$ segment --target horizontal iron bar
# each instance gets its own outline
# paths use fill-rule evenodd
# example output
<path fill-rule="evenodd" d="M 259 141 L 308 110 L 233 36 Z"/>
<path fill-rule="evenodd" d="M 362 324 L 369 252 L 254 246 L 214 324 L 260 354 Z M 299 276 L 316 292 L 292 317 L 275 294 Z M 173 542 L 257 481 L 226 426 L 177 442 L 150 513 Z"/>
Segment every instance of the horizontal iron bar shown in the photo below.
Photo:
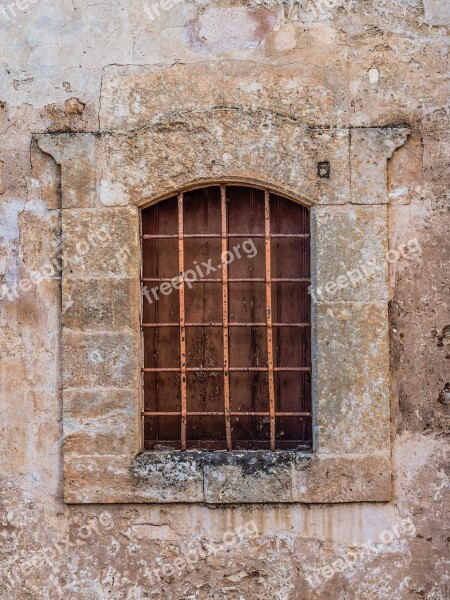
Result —
<path fill-rule="evenodd" d="M 187 450 L 198 450 L 206 449 L 222 451 L 227 451 L 226 444 L 226 440 L 189 440 L 187 442 Z M 233 442 L 236 447 L 232 450 L 255 449 L 269 449 L 269 440 L 250 440 L 234 439 Z M 280 439 L 276 441 L 276 449 L 281 451 L 289 449 L 302 450 L 310 450 L 312 447 L 312 443 L 302 442 L 295 440 L 282 440 Z M 172 450 L 180 452 L 185 452 L 174 446 L 181 446 L 180 440 L 158 440 L 146 439 L 145 444 L 145 449 L 153 449 L 162 446 L 167 446 Z M 287 449 L 286 444 L 291 445 Z"/>
<path fill-rule="evenodd" d="M 276 283 L 280 282 L 293 283 L 311 282 L 311 278 L 274 278 L 267 280 L 264 278 L 228 278 L 229 283 L 251 282 L 260 283 L 270 283 L 268 282 Z M 222 283 L 222 279 L 216 278 L 201 278 L 197 279 L 188 279 L 189 283 Z M 141 278 L 141 282 L 171 282 L 179 276 L 177 275 L 171 278 L 147 278 L 145 277 Z"/>
<path fill-rule="evenodd" d="M 228 233 L 226 237 L 229 238 L 258 238 L 265 239 L 265 233 L 245 233 L 233 234 Z M 145 240 L 148 239 L 177 239 L 179 238 L 178 234 L 145 234 L 140 237 Z M 223 235 L 219 234 L 185 234 L 182 239 L 195 239 L 202 238 L 221 239 Z M 275 239 L 282 238 L 291 238 L 296 239 L 309 238 L 311 234 L 271 234 L 270 237 Z"/>
<path fill-rule="evenodd" d="M 267 372 L 267 367 L 236 367 L 238 368 L 229 367 L 229 372 Z M 185 371 L 190 372 L 217 372 L 219 373 L 224 371 L 224 367 L 211 367 L 207 368 L 195 367 L 186 367 Z M 307 372 L 311 371 L 311 367 L 274 367 L 273 371 L 286 372 Z M 165 368 L 141 368 L 141 372 L 180 372 L 179 367 L 167 367 Z"/>
<path fill-rule="evenodd" d="M 155 412 L 149 411 L 142 411 L 141 416 L 150 416 L 154 417 L 161 416 L 179 416 L 181 415 L 180 411 L 176 412 L 163 412 L 159 411 Z M 185 414 L 188 416 L 224 416 L 225 411 L 219 412 L 215 411 L 209 412 L 189 412 L 189 411 Z M 270 416 L 270 412 L 228 412 L 232 416 Z M 287 416 L 292 417 L 297 416 L 308 417 L 312 416 L 312 412 L 276 412 L 276 416 Z"/>
<path fill-rule="evenodd" d="M 265 322 L 243 323 L 234 322 L 232 323 L 228 323 L 227 327 L 264 327 L 267 325 Z M 180 323 L 143 323 L 141 326 L 144 328 L 173 327 L 180 327 Z M 222 323 L 208 322 L 210 323 L 185 323 L 184 326 L 187 327 L 222 327 Z M 303 323 L 273 323 L 273 327 L 311 327 L 311 324 L 307 322 Z"/>

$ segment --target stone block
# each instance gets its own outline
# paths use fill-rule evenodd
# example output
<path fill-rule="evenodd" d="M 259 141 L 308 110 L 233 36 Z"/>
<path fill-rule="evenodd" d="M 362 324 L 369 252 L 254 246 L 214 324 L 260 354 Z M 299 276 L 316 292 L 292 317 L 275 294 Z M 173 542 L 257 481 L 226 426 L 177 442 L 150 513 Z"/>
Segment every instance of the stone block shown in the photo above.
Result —
<path fill-rule="evenodd" d="M 321 503 L 378 501 L 385 502 L 391 499 L 392 492 L 390 455 L 330 456 L 322 456 L 306 457 L 298 455 L 295 460 L 293 472 L 292 494 L 294 502 Z"/>
<path fill-rule="evenodd" d="M 139 430 L 134 427 L 134 419 L 126 416 L 122 413 L 118 412 L 113 414 L 109 413 L 100 417 L 89 419 L 82 416 L 78 422 L 64 418 L 64 452 L 73 453 L 79 455 L 96 453 L 102 455 L 122 454 L 128 452 L 139 452 Z"/>
<path fill-rule="evenodd" d="M 335 104 L 337 95 L 342 93 L 341 74 L 303 63 L 301 73 L 296 65 L 264 65 L 264 69 L 252 61 L 240 61 L 236 63 L 224 61 L 219 70 L 215 61 L 194 64 L 176 64 L 169 66 L 107 66 L 103 76 L 101 94 L 100 126 L 103 131 L 123 130 L 128 131 L 145 127 L 159 120 L 163 114 L 171 114 L 176 118 L 184 113 L 207 111 L 211 108 L 228 106 L 292 116 L 306 123 L 319 123 L 334 126 L 342 123 L 342 117 L 337 119 Z"/>
<path fill-rule="evenodd" d="M 299 503 L 383 502 L 391 500 L 391 472 L 389 455 L 380 453 L 369 455 L 317 455 L 293 451 L 273 452 L 260 450 L 241 452 L 158 451 L 144 452 L 137 455 L 80 456 L 73 453 L 67 453 L 65 468 L 65 501 L 69 503 L 92 503 L 125 502 L 162 504 L 173 503 L 205 503 L 215 505 L 251 504 L 270 503 L 278 504 Z"/>
<path fill-rule="evenodd" d="M 133 387 L 128 389 L 112 389 L 98 390 L 68 389 L 64 390 L 63 405 L 64 417 L 72 421 L 94 420 L 102 418 L 105 415 L 121 414 L 128 418 L 136 415 L 136 407 L 138 402 L 134 395 Z"/>
<path fill-rule="evenodd" d="M 204 477 L 205 501 L 211 503 L 223 503 L 292 502 L 292 453 L 284 452 L 246 451 L 248 452 L 216 453 L 211 453 L 207 460 L 205 460 Z"/>
<path fill-rule="evenodd" d="M 215 181 L 232 181 L 267 186 L 285 195 L 300 199 L 304 198 L 307 203 L 342 204 L 350 201 L 349 129 L 311 129 L 301 123 L 277 114 L 244 111 L 231 107 L 213 109 L 200 113 L 196 112 L 177 115 L 176 119 L 169 116 L 138 134 L 105 134 L 102 139 L 105 164 L 100 188 L 140 206 L 148 198 L 167 195 L 187 186 Z M 331 165 L 329 178 L 319 177 L 318 164 L 325 161 Z M 248 144 L 236 146 L 238 136 L 246 136 Z M 271 150 L 275 145 L 278 151 Z"/>
<path fill-rule="evenodd" d="M 235 181 L 269 187 L 285 195 L 312 202 L 318 193 L 315 153 L 309 130 L 304 126 L 280 115 L 244 112 L 232 107 L 217 109 L 202 113 L 194 112 L 167 119 L 138 134 L 116 135 L 106 134 L 104 140 L 104 152 L 107 172 L 114 174 L 114 185 L 126 190 L 130 202 L 140 206 L 148 200 L 169 195 L 189 186 L 206 184 L 210 181 Z M 236 140 L 244 136 L 247 140 L 246 144 L 236 144 Z"/>
<path fill-rule="evenodd" d="M 139 452 L 140 436 L 140 421 L 135 389 L 119 390 L 110 390 L 64 390 L 63 399 L 64 431 L 64 452 L 89 455 L 95 453 L 102 455 L 133 453 Z"/>
<path fill-rule="evenodd" d="M 73 387 L 109 387 L 137 389 L 136 383 L 139 364 L 137 356 L 138 334 L 108 333 L 93 333 L 87 334 L 65 330 L 63 330 L 63 382 L 64 388 Z"/>
<path fill-rule="evenodd" d="M 95 134 L 87 133 L 77 134 L 66 133 L 57 135 L 45 134 L 39 135 L 35 138 L 40 149 L 44 152 L 52 156 L 61 167 L 62 208 L 89 208 L 98 206 L 97 185 L 99 165 L 98 144 L 98 138 Z"/>
<path fill-rule="evenodd" d="M 86 280 L 64 278 L 62 285 L 62 322 L 64 327 L 68 329 L 85 330 L 114 331 L 124 329 L 137 329 L 139 325 L 139 310 L 140 304 L 139 300 L 140 288 L 139 281 L 132 279 L 90 279 Z"/>
<path fill-rule="evenodd" d="M 85 278 L 98 277 L 139 277 L 140 262 L 138 256 L 138 242 L 139 226 L 137 210 L 129 208 L 115 208 L 113 209 L 67 209 L 63 211 L 62 242 L 64 264 L 64 276 Z"/>
<path fill-rule="evenodd" d="M 312 262 L 314 275 L 313 280 L 313 299 L 322 302 L 355 301 L 387 301 L 388 297 L 387 228 L 387 208 L 383 206 L 347 206 L 343 207 L 315 206 L 311 209 L 313 258 Z"/>
<path fill-rule="evenodd" d="M 135 496 L 132 475 L 130 471 L 130 466 L 133 456 L 128 454 L 123 455 L 87 456 L 80 456 L 68 452 L 64 457 L 64 501 L 69 504 L 98 503 L 110 504 L 131 502 L 135 501 Z"/>
<path fill-rule="evenodd" d="M 387 161 L 392 155 L 395 150 L 405 142 L 411 130 L 405 128 L 376 128 L 364 127 L 351 129 L 350 134 L 351 187 L 352 202 L 359 204 L 386 204 L 388 200 L 387 177 Z"/>
<path fill-rule="evenodd" d="M 170 502 L 204 502 L 203 470 L 201 462 L 196 458 L 202 453 L 154 452 L 146 452 L 135 458 L 131 466 L 131 470 L 135 479 L 136 496 L 140 501 L 161 503 Z"/>
<path fill-rule="evenodd" d="M 315 415 L 316 437 L 314 449 L 316 453 L 357 453 L 388 452 L 390 445 L 389 362 L 387 303 L 342 303 L 316 305 L 314 320 L 316 336 L 313 352 L 315 368 L 315 387 L 313 411 Z"/>
<path fill-rule="evenodd" d="M 23 261 L 27 268 L 32 272 L 39 274 L 46 278 L 60 276 L 58 254 L 59 215 L 56 210 L 46 211 L 40 211 L 24 210 L 19 215 L 19 226 L 21 238 L 27 240 L 27 242 L 22 253 Z"/>

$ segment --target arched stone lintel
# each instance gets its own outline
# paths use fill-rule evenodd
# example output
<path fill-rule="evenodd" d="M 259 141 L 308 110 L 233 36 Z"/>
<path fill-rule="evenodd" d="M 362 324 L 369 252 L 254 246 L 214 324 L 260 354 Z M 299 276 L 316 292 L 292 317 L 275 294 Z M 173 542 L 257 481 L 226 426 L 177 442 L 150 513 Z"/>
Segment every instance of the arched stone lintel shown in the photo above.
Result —
<path fill-rule="evenodd" d="M 212 179 L 206 178 L 198 178 L 179 188 L 175 188 L 170 192 L 150 198 L 140 199 L 134 200 L 134 205 L 139 208 L 145 208 L 167 199 L 180 192 L 184 192 L 205 187 L 224 184 L 228 185 L 245 186 L 266 190 L 274 194 L 277 194 L 305 206 L 310 206 L 314 204 L 311 200 L 300 195 L 294 190 L 284 187 L 274 186 L 273 184 L 260 179 L 246 178 L 240 175 L 235 176 L 230 175 Z"/>

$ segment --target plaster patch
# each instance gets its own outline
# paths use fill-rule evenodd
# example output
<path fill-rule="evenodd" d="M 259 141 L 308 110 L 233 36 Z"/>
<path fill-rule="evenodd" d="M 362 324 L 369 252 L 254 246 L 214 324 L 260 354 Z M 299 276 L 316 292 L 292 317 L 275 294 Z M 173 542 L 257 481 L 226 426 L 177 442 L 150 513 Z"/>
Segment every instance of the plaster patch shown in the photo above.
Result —
<path fill-rule="evenodd" d="M 336 30 L 329 26 L 321 23 L 314 23 L 311 27 L 309 31 L 316 41 L 327 45 L 331 44 L 335 41 L 336 35 Z"/>
<path fill-rule="evenodd" d="M 424 0 L 425 16 L 425 22 L 429 25 L 450 25 L 450 4 L 444 0 Z"/>
<path fill-rule="evenodd" d="M 211 7 L 196 19 L 190 22 L 184 29 L 182 39 L 184 45 L 193 51 L 202 54 L 217 54 L 224 52 L 259 47 L 267 36 L 277 27 L 279 18 L 275 12 L 265 9 L 256 9 L 243 7 L 221 8 Z"/>
<path fill-rule="evenodd" d="M 374 84 L 378 82 L 379 78 L 379 73 L 378 69 L 374 68 L 370 68 L 372 69 L 369 69 L 368 74 L 369 83 Z"/>
<path fill-rule="evenodd" d="M 1 238 L 6 242 L 13 242 L 19 239 L 19 214 L 24 208 L 24 203 L 17 200 L 13 200 L 3 204 L 0 209 Z"/>
<path fill-rule="evenodd" d="M 398 436 L 393 447 L 393 461 L 396 468 L 396 472 L 399 474 L 397 486 L 408 488 L 422 470 L 427 469 L 432 462 L 432 459 L 440 452 L 442 447 L 439 441 L 430 436 L 417 435 L 410 432 L 404 432 L 402 435 Z"/>
<path fill-rule="evenodd" d="M 283 52 L 291 50 L 296 47 L 296 31 L 293 25 L 289 25 L 283 26 L 277 34 L 275 38 L 275 45 L 276 49 Z"/>

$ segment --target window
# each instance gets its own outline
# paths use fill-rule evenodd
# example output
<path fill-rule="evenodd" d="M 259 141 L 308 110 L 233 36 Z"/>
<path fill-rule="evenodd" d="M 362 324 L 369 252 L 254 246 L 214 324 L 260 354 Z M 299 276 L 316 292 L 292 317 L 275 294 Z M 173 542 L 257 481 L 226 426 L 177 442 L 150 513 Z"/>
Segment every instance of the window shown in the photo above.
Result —
<path fill-rule="evenodd" d="M 61 256 L 72 256 L 80 241 L 96 240 L 99 229 L 108 231 L 108 244 L 89 243 L 89 251 L 62 266 L 61 301 L 62 409 L 64 433 L 64 497 L 66 503 L 183 503 L 234 504 L 244 502 L 322 503 L 389 501 L 392 493 L 388 297 L 388 218 L 387 161 L 411 132 L 403 127 L 331 127 L 321 121 L 307 124 L 299 117 L 298 103 L 285 103 L 285 85 L 269 85 L 279 78 L 278 67 L 258 69 L 256 89 L 253 64 L 226 71 L 198 63 L 154 70 L 115 68 L 104 76 L 101 126 L 99 132 L 38 134 L 33 138 L 44 154 L 53 157 L 56 165 L 38 167 L 44 187 L 52 180 L 61 192 Z M 159 391 L 156 397 L 147 380 L 146 410 L 154 415 L 143 416 L 142 334 L 148 329 L 140 327 L 141 262 L 140 223 L 144 211 L 165 211 L 172 202 L 171 244 L 175 251 L 175 269 L 168 276 L 178 275 L 178 203 L 177 192 L 219 181 L 227 182 L 229 233 L 250 233 L 259 254 L 253 260 L 244 255 L 228 265 L 228 277 L 237 277 L 236 270 L 264 258 L 255 228 L 235 230 L 232 206 L 239 196 L 239 223 L 244 224 L 245 191 L 231 187 L 234 182 L 266 189 L 296 200 L 295 205 L 280 199 L 280 203 L 311 214 L 312 406 L 313 452 L 296 450 L 311 438 L 290 434 L 296 445 L 292 450 L 270 451 L 270 437 L 259 441 L 251 431 L 242 433 L 243 416 L 229 414 L 259 400 L 248 384 L 230 392 L 229 413 L 220 387 L 219 414 L 193 420 L 192 387 L 186 381 L 185 448 L 218 446 L 226 449 L 218 452 L 181 452 L 181 390 L 172 397 L 156 379 Z M 159 301 L 144 306 L 149 325 L 167 320 L 179 326 L 179 289 L 162 294 L 162 282 L 143 282 L 150 290 L 160 284 Z M 360 269 L 368 261 L 382 267 L 360 285 L 337 286 L 337 278 Z M 211 190 L 184 194 L 183 226 L 186 233 L 200 195 L 218 194 Z M 187 323 L 193 318 L 189 295 L 206 280 L 184 286 Z M 245 438 L 255 450 L 232 452 L 226 451 L 227 416 L 233 449 L 244 446 Z M 155 412 L 176 412 L 173 434 L 161 430 L 173 417 L 162 420 Z M 217 416 L 219 433 L 191 431 L 201 422 L 209 426 Z M 280 435 L 282 417 L 275 415 L 276 449 L 290 438 Z M 219 289 L 218 307 L 222 307 L 222 271 L 209 274 Z M 231 312 L 235 285 L 228 283 L 229 321 L 240 318 Z M 178 333 L 173 350 L 176 376 L 180 376 Z M 329 177 L 320 177 L 318 163 L 329 162 Z M 215 396 L 209 391 L 193 398 L 198 403 L 212 400 Z M 275 385 L 278 372 L 274 371 L 275 408 L 284 399 Z M 233 105 L 222 105 L 223 89 L 232 94 Z M 175 300 L 174 313 L 163 315 L 163 305 Z M 229 326 L 229 360 L 233 336 L 240 332 Z M 208 86 L 193 86 L 189 83 L 208 77 Z M 199 339 L 198 355 L 211 349 Z M 183 244 L 185 269 L 194 258 L 189 256 Z M 270 234 L 276 234 L 276 221 L 271 213 Z M 202 233 L 214 231 L 197 218 Z M 145 233 L 163 232 L 160 215 L 158 226 Z M 156 263 L 150 247 L 147 268 Z M 223 326 L 223 310 L 213 317 Z M 262 411 L 270 414 L 270 395 Z M 168 364 L 159 353 L 157 367 Z M 306 403 L 294 411 L 311 412 Z M 215 235 L 222 237 L 216 216 Z M 249 424 L 262 423 L 256 414 Z M 275 195 L 269 195 L 270 205 L 277 202 Z M 222 100 L 217 105 L 215 89 Z M 261 357 L 260 365 L 269 372 Z"/>
<path fill-rule="evenodd" d="M 143 304 L 142 311 L 144 412 L 144 441 L 146 449 L 212 449 L 223 450 L 246 449 L 311 449 L 312 438 L 310 333 L 310 244 L 309 211 L 305 206 L 264 190 L 232 185 L 220 185 L 181 193 L 142 210 L 142 268 Z"/>

